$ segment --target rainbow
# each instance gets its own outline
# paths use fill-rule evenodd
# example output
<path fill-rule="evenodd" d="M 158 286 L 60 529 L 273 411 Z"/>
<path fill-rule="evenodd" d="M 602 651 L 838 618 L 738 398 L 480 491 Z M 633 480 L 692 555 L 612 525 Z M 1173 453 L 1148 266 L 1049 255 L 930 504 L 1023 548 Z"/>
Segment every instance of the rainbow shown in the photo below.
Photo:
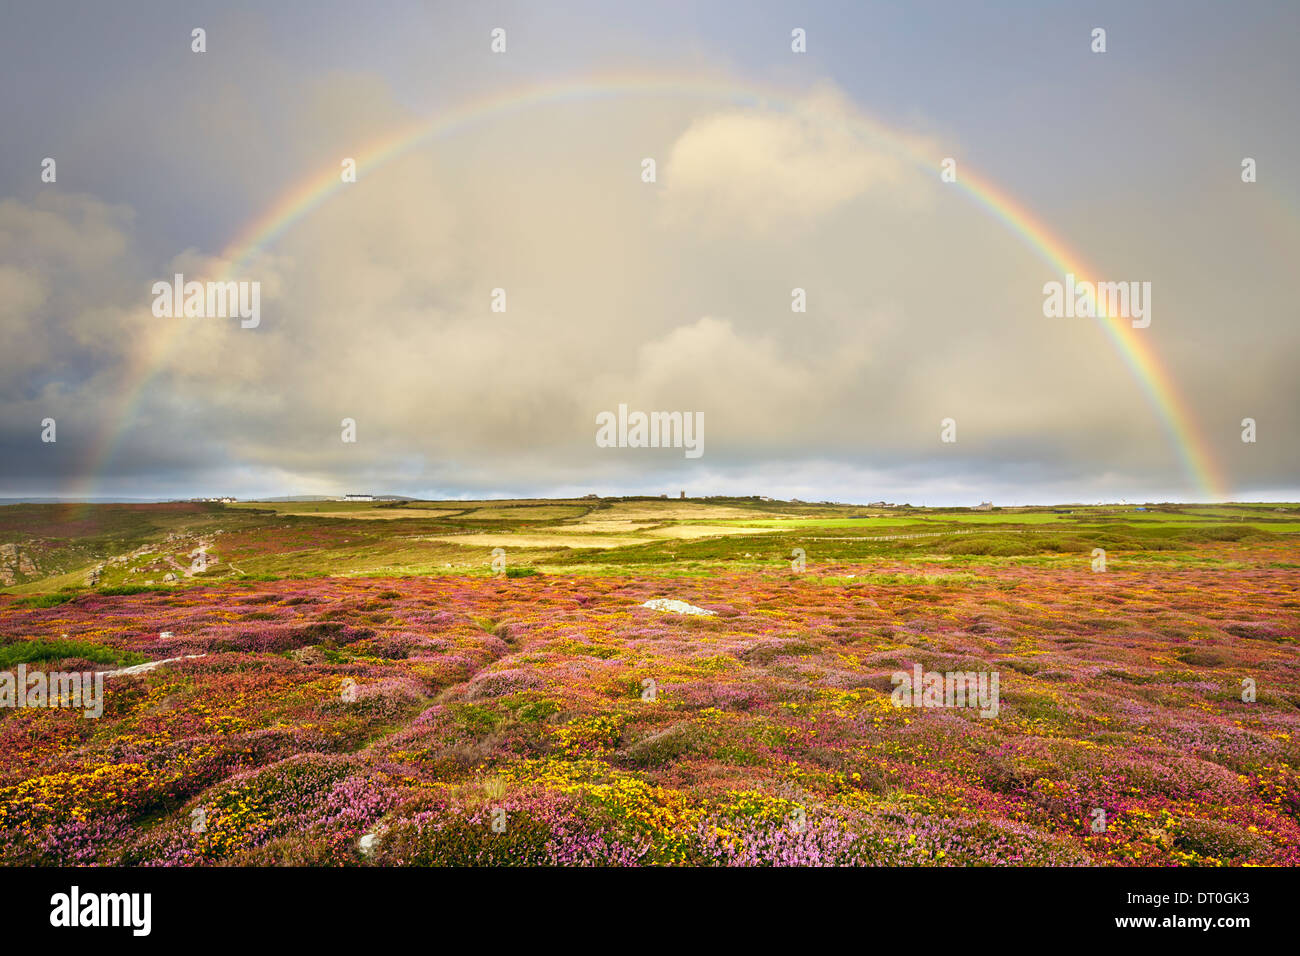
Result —
<path fill-rule="evenodd" d="M 422 144 L 465 130 L 473 125 L 543 105 L 641 95 L 694 97 L 735 106 L 771 108 L 798 114 L 806 109 L 787 92 L 771 91 L 725 78 L 617 74 L 549 84 L 491 95 L 398 128 L 355 154 L 358 174 L 371 173 Z M 1093 311 L 1111 343 L 1140 386 L 1178 454 L 1185 473 L 1202 497 L 1212 502 L 1227 500 L 1227 483 L 1176 384 L 1150 344 L 1122 318 L 1104 314 L 1093 297 Z M 230 279 L 258 255 L 344 187 L 337 160 L 288 191 L 242 230 L 218 256 L 223 266 L 211 279 Z M 1011 230 L 1061 277 L 1072 272 L 1080 282 L 1092 281 L 1093 271 L 1062 241 L 1006 194 L 962 164 L 956 185 L 961 192 Z M 182 336 L 179 322 L 168 331 L 143 343 L 130 363 L 111 426 L 98 437 L 82 471 L 89 496 L 99 474 L 134 419 L 135 407 L 149 385 L 164 367 Z M 847 124 L 854 132 L 888 148 L 931 175 L 937 175 L 940 161 L 929 142 L 857 113 Z"/>

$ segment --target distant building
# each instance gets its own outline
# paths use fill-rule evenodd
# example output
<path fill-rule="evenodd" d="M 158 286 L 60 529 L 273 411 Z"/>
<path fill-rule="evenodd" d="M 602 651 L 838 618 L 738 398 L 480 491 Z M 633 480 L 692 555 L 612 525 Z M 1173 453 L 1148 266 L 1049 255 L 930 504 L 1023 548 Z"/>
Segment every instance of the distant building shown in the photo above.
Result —
<path fill-rule="evenodd" d="M 876 508 L 886 508 L 890 506 L 884 501 L 876 501 L 868 504 L 867 507 Z"/>
<path fill-rule="evenodd" d="M 974 511 L 992 511 L 993 506 L 991 501 L 986 501 L 973 508 Z"/>
<path fill-rule="evenodd" d="M 685 499 L 686 497 L 686 493 L 683 489 L 680 492 L 680 499 Z"/>
<path fill-rule="evenodd" d="M 347 494 L 344 498 L 345 501 L 360 501 L 369 502 L 375 500 L 373 495 L 369 494 Z"/>
<path fill-rule="evenodd" d="M 582 496 L 583 500 L 598 500 L 599 496 L 594 493 L 590 493 Z"/>

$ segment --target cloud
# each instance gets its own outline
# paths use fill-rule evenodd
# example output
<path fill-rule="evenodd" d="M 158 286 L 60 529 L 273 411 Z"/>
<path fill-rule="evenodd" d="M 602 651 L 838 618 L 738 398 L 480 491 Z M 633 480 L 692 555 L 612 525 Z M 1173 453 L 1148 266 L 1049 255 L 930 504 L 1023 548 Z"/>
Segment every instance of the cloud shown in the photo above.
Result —
<path fill-rule="evenodd" d="M 187 125 L 182 191 L 163 184 L 156 205 L 181 210 L 176 223 L 59 187 L 0 202 L 0 494 L 46 494 L 81 474 L 98 442 L 121 432 L 100 476 L 100 494 L 281 493 L 367 490 L 444 495 L 674 489 L 890 500 L 1009 498 L 1018 486 L 1056 499 L 1186 488 L 1178 456 L 1127 370 L 1094 324 L 1045 321 L 1040 310 L 1044 267 L 1023 244 L 927 171 L 861 132 L 853 105 L 826 90 L 790 109 L 732 109 L 673 97 L 557 103 L 485 120 L 411 150 L 334 192 L 239 271 L 262 284 L 262 326 L 250 331 L 224 319 L 155 319 L 149 286 L 178 270 L 193 278 L 220 273 L 227 230 L 201 241 L 186 224 L 212 202 L 227 220 L 251 221 L 297 178 L 231 173 L 231 128 Z M 1257 284 L 1251 346 L 1262 359 L 1248 368 L 1224 367 L 1214 347 L 1179 331 L 1221 322 L 1224 303 L 1186 291 L 1156 293 L 1168 306 L 1149 331 L 1183 383 L 1214 381 L 1214 408 L 1247 407 L 1270 438 L 1233 463 L 1239 480 L 1274 489 L 1292 480 L 1285 436 L 1294 420 L 1293 338 L 1284 325 L 1289 289 Z M 408 122 L 396 97 L 379 82 L 330 75 L 277 91 L 261 120 L 307 156 L 294 168 L 305 178 L 334 163 L 343 148 L 376 139 L 375 116 Z M 705 412 L 705 458 L 595 447 L 595 414 L 623 403 L 645 409 Z M 1193 230 L 1144 238 L 1171 260 L 1201 263 Z M 655 187 L 640 182 L 638 158 L 666 156 Z M 38 447 L 39 420 L 58 416 L 59 446 Z M 959 444 L 939 446 L 939 420 L 958 419 Z M 202 116 L 209 90 L 196 80 L 186 116 Z M 341 418 L 357 419 L 359 442 L 340 442 Z M 806 288 L 808 312 L 792 313 L 790 289 Z M 491 291 L 507 290 L 507 312 L 490 311 Z M 94 130 L 112 138 L 115 117 L 103 115 Z M 129 150 L 127 134 L 109 152 Z"/>
<path fill-rule="evenodd" d="M 756 108 L 711 113 L 695 120 L 672 145 L 664 175 L 664 215 L 671 221 L 688 223 L 713 232 L 770 235 L 782 230 L 802 231 L 865 193 L 899 198 L 907 163 L 899 154 L 862 138 L 852 108 L 838 93 L 826 88 L 799 100 L 791 111 Z"/>

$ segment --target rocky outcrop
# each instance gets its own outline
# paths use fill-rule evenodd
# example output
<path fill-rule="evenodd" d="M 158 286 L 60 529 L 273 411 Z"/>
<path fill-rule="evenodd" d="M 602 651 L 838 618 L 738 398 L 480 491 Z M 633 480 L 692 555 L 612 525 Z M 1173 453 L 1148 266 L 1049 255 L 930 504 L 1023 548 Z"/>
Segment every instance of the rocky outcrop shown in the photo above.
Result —
<path fill-rule="evenodd" d="M 692 615 L 716 615 L 715 611 L 701 608 L 680 600 L 659 598 L 644 602 L 641 607 L 667 612 Z"/>
<path fill-rule="evenodd" d="M 20 579 L 29 578 L 38 574 L 39 570 L 35 563 L 29 555 L 19 550 L 16 544 L 9 543 L 0 545 L 0 585 L 9 586 L 18 583 Z"/>

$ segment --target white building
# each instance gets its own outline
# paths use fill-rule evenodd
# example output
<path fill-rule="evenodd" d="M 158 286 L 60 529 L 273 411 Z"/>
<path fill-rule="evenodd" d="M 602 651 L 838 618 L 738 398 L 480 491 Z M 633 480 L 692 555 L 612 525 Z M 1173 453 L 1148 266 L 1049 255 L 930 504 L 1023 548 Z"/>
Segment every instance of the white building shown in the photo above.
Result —
<path fill-rule="evenodd" d="M 344 498 L 345 501 L 350 501 L 369 502 L 375 500 L 373 495 L 367 494 L 347 494 Z"/>

